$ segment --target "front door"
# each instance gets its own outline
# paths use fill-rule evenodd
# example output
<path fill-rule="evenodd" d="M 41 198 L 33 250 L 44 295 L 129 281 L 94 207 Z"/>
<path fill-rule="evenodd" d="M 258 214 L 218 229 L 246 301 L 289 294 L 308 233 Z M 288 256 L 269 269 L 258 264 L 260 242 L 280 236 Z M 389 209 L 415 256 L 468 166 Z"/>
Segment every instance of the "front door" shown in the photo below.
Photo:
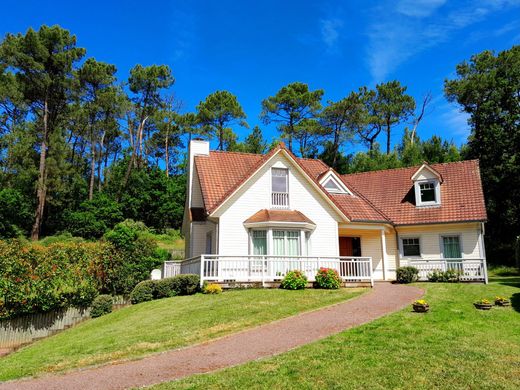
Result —
<path fill-rule="evenodd" d="M 339 237 L 339 252 L 340 256 L 349 257 L 353 256 L 357 257 L 361 256 L 361 248 L 360 237 Z"/>

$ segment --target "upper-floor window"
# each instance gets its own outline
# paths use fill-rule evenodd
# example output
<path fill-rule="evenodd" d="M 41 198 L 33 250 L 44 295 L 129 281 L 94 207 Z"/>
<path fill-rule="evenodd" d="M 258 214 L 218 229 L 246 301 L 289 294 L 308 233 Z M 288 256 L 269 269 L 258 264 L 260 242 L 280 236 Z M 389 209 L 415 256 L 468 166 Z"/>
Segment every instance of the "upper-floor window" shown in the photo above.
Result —
<path fill-rule="evenodd" d="M 288 183 L 288 170 L 284 168 L 272 168 L 271 172 L 272 180 L 272 188 L 271 203 L 272 207 L 277 208 L 288 208 L 289 204 Z"/>
<path fill-rule="evenodd" d="M 411 179 L 414 184 L 416 206 L 441 206 L 441 184 L 443 180 L 441 174 L 432 167 L 425 163 L 412 175 Z"/>
<path fill-rule="evenodd" d="M 421 203 L 432 202 L 436 202 L 435 186 L 435 182 L 427 182 L 425 183 L 421 183 L 419 184 L 420 190 Z"/>

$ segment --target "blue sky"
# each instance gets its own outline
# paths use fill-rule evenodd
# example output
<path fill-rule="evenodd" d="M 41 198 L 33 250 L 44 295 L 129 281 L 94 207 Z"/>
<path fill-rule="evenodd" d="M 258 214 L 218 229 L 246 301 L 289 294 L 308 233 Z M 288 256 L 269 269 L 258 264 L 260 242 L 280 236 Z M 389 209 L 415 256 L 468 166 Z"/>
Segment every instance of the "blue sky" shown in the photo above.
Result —
<path fill-rule="evenodd" d="M 23 32 L 30 27 L 37 28 L 42 24 L 58 24 L 77 35 L 78 45 L 87 48 L 87 55 L 117 65 L 120 79 L 125 79 L 133 65 L 167 64 L 172 68 L 176 81 L 172 92 L 183 102 L 182 111 L 190 111 L 211 92 L 222 88 L 236 94 L 246 113 L 251 127 L 260 124 L 268 140 L 276 134 L 274 127 L 261 125 L 259 117 L 261 99 L 276 93 L 280 87 L 294 81 L 307 82 L 312 89 L 325 89 L 325 100 L 338 100 L 359 87 L 396 79 L 408 87 L 409 93 L 419 100 L 430 90 L 434 96 L 418 134 L 423 138 L 438 134 L 459 144 L 464 142 L 469 132 L 465 116 L 460 113 L 457 106 L 446 101 L 442 94 L 444 78 L 454 77 L 456 64 L 485 49 L 500 51 L 520 43 L 520 0 L 493 0 L 454 1 L 438 0 L 362 1 L 178 1 L 102 1 L 92 0 L 87 2 L 26 0 L 17 2 L 9 1 L 1 5 L 5 15 L 0 26 L 0 33 Z M 242 139 L 249 130 L 236 128 Z M 393 142 L 399 142 L 400 132 L 394 135 Z"/>

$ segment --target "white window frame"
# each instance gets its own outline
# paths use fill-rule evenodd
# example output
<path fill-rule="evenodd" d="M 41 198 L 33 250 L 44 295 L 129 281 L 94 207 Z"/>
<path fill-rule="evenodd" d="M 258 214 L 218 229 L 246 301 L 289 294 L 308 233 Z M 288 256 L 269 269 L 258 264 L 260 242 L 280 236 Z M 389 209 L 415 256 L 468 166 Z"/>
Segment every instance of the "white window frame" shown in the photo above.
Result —
<path fill-rule="evenodd" d="M 261 230 L 266 232 L 267 250 L 267 256 L 274 256 L 273 250 L 274 246 L 274 238 L 273 231 L 284 231 L 284 253 L 287 246 L 287 242 L 288 240 L 286 232 L 296 232 L 298 241 L 298 254 L 294 256 L 302 256 L 309 255 L 311 242 L 310 240 L 312 235 L 309 231 L 302 229 L 297 229 L 274 227 L 267 228 L 249 229 L 249 255 L 253 255 L 254 250 L 253 243 L 253 231 L 257 231 Z M 305 255 L 304 253 L 305 248 L 307 253 Z M 304 240 L 305 242 L 301 241 Z"/>
<path fill-rule="evenodd" d="M 288 168 L 276 167 L 271 167 L 271 175 L 270 179 L 271 185 L 271 196 L 270 203 L 272 208 L 285 209 L 289 209 L 290 202 L 289 187 L 289 170 Z M 286 182 L 286 192 L 284 192 L 274 191 L 273 186 L 273 173 L 275 170 L 280 171 L 284 171 L 286 175 L 285 174 Z M 287 204 L 285 205 L 277 205 L 273 204 L 273 194 L 276 194 L 274 193 L 281 194 L 286 194 L 287 200 Z"/>
<path fill-rule="evenodd" d="M 462 234 L 460 233 L 451 233 L 449 234 L 440 234 L 439 236 L 439 240 L 440 252 L 443 259 L 447 259 L 446 258 L 444 251 L 444 240 L 442 240 L 446 237 L 457 237 L 459 241 L 459 246 L 461 257 L 459 258 L 463 259 L 464 257 L 464 251 L 463 247 Z"/>
<path fill-rule="evenodd" d="M 414 183 L 416 203 L 416 206 L 420 207 L 435 206 L 439 206 L 441 203 L 440 184 L 439 180 L 435 179 L 430 179 L 426 180 L 419 180 Z M 429 201 L 423 202 L 421 198 L 421 193 L 420 184 L 429 184 L 434 184 L 435 197 L 435 201 Z"/>
<path fill-rule="evenodd" d="M 406 236 L 400 236 L 399 239 L 399 245 L 400 257 L 403 259 L 421 259 L 423 254 L 422 249 L 422 240 L 421 236 L 413 235 L 410 235 Z M 403 239 L 418 239 L 419 243 L 419 251 L 421 253 L 417 256 L 405 256 L 404 251 Z"/>

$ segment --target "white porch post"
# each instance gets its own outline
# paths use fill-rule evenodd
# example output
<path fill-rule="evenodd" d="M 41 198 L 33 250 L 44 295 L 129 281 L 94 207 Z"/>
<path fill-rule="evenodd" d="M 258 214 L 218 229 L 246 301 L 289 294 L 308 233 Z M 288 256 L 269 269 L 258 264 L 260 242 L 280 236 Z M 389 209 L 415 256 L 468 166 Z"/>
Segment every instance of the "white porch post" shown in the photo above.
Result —
<path fill-rule="evenodd" d="M 479 233 L 479 244 L 480 256 L 483 262 L 483 270 L 484 274 L 485 284 L 488 284 L 488 277 L 487 266 L 486 255 L 483 236 L 484 236 L 484 223 L 481 223 L 481 225 Z"/>
<path fill-rule="evenodd" d="M 383 228 L 381 231 L 381 240 L 382 252 L 383 280 L 387 280 L 387 261 L 388 263 L 386 248 L 386 242 L 385 231 Z"/>

